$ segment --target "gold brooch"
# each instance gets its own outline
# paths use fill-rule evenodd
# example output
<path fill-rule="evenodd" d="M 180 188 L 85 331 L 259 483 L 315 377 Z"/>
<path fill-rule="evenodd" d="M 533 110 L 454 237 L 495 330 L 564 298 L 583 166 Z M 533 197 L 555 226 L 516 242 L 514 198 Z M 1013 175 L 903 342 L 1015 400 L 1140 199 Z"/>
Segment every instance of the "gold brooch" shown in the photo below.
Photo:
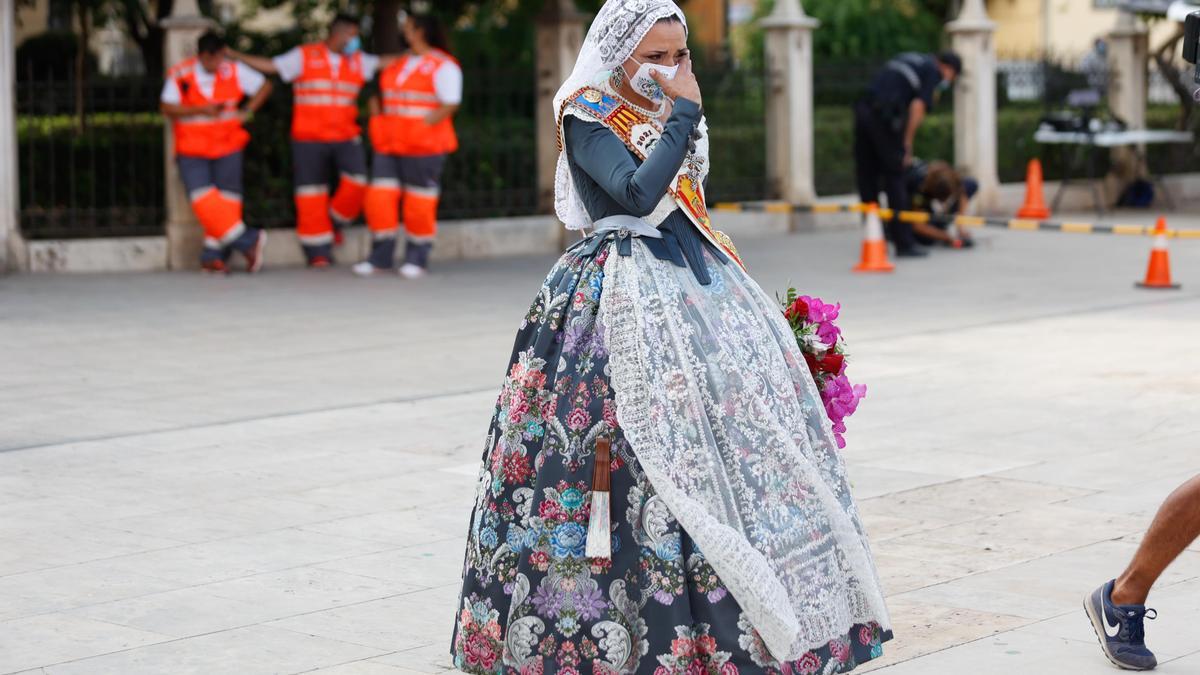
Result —
<path fill-rule="evenodd" d="M 593 103 L 598 103 L 602 100 L 602 96 L 600 92 L 594 89 L 587 89 L 583 94 L 583 98 L 588 102 Z"/>

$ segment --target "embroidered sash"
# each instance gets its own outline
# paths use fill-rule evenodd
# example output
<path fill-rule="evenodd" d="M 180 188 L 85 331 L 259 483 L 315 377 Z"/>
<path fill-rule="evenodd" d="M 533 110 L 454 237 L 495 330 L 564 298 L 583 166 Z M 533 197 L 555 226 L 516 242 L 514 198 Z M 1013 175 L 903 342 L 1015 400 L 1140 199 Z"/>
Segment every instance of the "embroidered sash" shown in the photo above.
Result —
<path fill-rule="evenodd" d="M 559 130 L 566 107 L 570 106 L 602 124 L 615 134 L 641 161 L 645 160 L 661 136 L 661 128 L 650 118 L 618 99 L 591 87 L 584 87 L 568 98 L 559 114 Z M 672 187 L 667 190 L 681 210 L 705 238 L 745 268 L 733 242 L 726 234 L 712 227 L 699 177 L 699 165 L 702 161 L 689 152 Z M 563 141 L 558 138 L 560 149 Z"/>

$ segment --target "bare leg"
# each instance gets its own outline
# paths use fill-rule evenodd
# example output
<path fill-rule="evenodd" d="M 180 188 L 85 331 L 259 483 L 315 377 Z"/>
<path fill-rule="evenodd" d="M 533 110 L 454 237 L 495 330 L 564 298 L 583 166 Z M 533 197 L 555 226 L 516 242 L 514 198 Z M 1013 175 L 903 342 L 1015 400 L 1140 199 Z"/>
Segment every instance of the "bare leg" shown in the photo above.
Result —
<path fill-rule="evenodd" d="M 1116 580 L 1111 597 L 1114 605 L 1140 605 L 1145 603 L 1151 587 L 1170 563 L 1200 536 L 1200 476 L 1196 476 L 1179 487 L 1161 505 L 1148 531 L 1129 566 Z"/>

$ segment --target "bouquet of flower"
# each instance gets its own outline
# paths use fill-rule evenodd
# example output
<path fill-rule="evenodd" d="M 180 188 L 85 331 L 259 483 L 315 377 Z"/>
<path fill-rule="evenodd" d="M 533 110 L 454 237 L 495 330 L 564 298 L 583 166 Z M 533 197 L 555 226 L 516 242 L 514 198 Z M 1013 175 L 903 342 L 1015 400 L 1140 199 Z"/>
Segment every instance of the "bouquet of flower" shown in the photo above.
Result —
<path fill-rule="evenodd" d="M 860 400 L 866 396 L 866 385 L 852 384 L 845 374 L 847 359 L 840 330 L 834 322 L 838 317 L 840 305 L 827 304 L 818 298 L 798 295 L 796 289 L 789 287 L 783 300 L 784 315 L 788 321 L 820 392 L 824 406 L 832 424 L 835 439 L 839 449 L 844 448 L 845 419 L 854 413 Z"/>

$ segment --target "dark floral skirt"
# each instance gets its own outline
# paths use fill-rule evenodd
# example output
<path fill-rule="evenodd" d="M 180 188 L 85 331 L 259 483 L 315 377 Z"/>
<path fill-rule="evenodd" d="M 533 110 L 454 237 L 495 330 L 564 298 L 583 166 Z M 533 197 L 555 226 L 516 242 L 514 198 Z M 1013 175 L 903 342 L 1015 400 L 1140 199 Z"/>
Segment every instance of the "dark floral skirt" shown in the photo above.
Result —
<path fill-rule="evenodd" d="M 646 673 L 655 675 L 765 673 L 842 673 L 882 654 L 882 643 L 892 636 L 875 624 L 851 626 L 847 634 L 790 662 L 776 662 L 703 555 L 654 492 L 620 430 L 607 370 L 608 356 L 596 320 L 606 257 L 615 250 L 611 243 L 592 236 L 566 252 L 550 272 L 521 325 L 487 439 L 468 540 L 463 584 L 451 649 L 456 668 L 471 673 Z M 612 440 L 611 513 L 614 529 L 611 560 L 585 557 L 595 440 L 604 435 Z"/>

